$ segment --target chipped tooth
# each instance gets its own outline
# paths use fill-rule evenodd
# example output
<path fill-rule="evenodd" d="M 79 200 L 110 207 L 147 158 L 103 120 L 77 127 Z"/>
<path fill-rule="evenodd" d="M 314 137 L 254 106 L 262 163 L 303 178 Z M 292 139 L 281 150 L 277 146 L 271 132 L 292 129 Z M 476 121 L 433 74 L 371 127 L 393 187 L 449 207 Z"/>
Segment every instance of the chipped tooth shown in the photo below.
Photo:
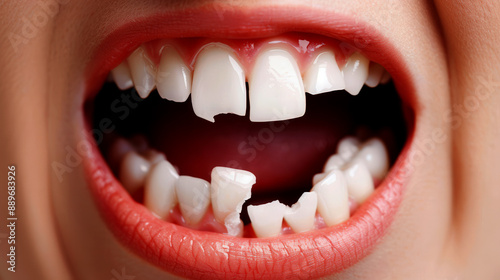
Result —
<path fill-rule="evenodd" d="M 138 47 L 129 57 L 127 61 L 130 67 L 131 75 L 136 89 L 140 97 L 144 99 L 148 96 L 155 86 L 155 78 L 156 74 L 155 67 L 152 61 L 151 61 L 143 47 Z"/>
<path fill-rule="evenodd" d="M 221 44 L 212 44 L 204 48 L 198 56 L 195 67 L 193 79 L 192 98 L 192 103 L 193 109 L 196 115 L 209 121 L 214 122 L 214 116 L 225 113 L 232 113 L 237 115 L 244 116 L 246 112 L 246 98 L 245 75 L 243 68 L 234 53 L 228 46 Z"/>
<path fill-rule="evenodd" d="M 380 83 L 381 84 L 383 85 L 388 83 L 391 79 L 391 77 L 390 73 L 385 70 L 381 78 Z"/>
<path fill-rule="evenodd" d="M 150 162 L 152 166 L 159 162 L 167 160 L 164 154 L 156 150 L 152 149 L 148 149 L 148 150 L 144 152 L 144 157 Z"/>
<path fill-rule="evenodd" d="M 313 229 L 314 227 L 315 216 L 317 208 L 317 193 L 313 192 L 304 192 L 297 202 L 291 208 L 287 208 L 284 217 L 285 220 L 290 226 L 294 232 L 298 233 L 308 231 Z"/>
<path fill-rule="evenodd" d="M 121 163 L 120 168 L 119 174 L 120 180 L 125 189 L 132 194 L 136 192 L 139 188 L 143 186 L 145 180 L 147 175 L 150 170 L 151 166 L 150 162 L 136 152 L 132 150 L 127 153 L 124 157 Z"/>
<path fill-rule="evenodd" d="M 257 58 L 249 79 L 250 120 L 256 122 L 273 121 L 291 119 L 300 117 L 305 114 L 306 106 L 306 97 L 300 71 L 296 61 L 292 54 L 285 50 L 280 48 L 273 48 L 260 53 Z"/>
<path fill-rule="evenodd" d="M 134 86 L 132 79 L 129 67 L 127 61 L 123 61 L 123 62 L 111 71 L 111 75 L 117 86 L 120 90 L 125 90 L 130 88 Z"/>
<path fill-rule="evenodd" d="M 349 199 L 346 180 L 342 171 L 336 169 L 331 171 L 320 181 L 312 187 L 312 191 L 317 193 L 318 203 L 318 212 L 323 218 L 327 226 L 335 225 L 347 220 L 350 216 Z"/>
<path fill-rule="evenodd" d="M 283 219 L 287 206 L 281 203 L 277 199 L 276 201 L 256 206 L 250 204 L 247 208 L 248 214 L 251 221 L 252 226 L 257 237 L 261 238 L 272 237 L 280 235 L 282 227 L 282 223 Z"/>
<path fill-rule="evenodd" d="M 127 140 L 121 137 L 117 137 L 111 145 L 109 150 L 108 153 L 108 161 L 110 162 L 110 166 L 118 168 L 124 157 L 128 152 L 134 150 L 134 148 L 132 144 Z"/>
<path fill-rule="evenodd" d="M 174 167 L 167 161 L 163 160 L 153 166 L 145 181 L 144 199 L 144 203 L 147 208 L 162 219 L 165 219 L 177 203 L 177 198 L 175 188 L 176 181 L 178 180 L 179 176 Z"/>
<path fill-rule="evenodd" d="M 384 74 L 385 70 L 382 66 L 377 63 L 371 62 L 369 68 L 369 73 L 365 83 L 368 86 L 372 88 L 376 87 L 379 84 L 383 74 Z"/>
<path fill-rule="evenodd" d="M 359 204 L 363 203 L 374 191 L 374 183 L 370 173 L 363 161 L 349 163 L 345 168 L 344 173 L 347 185 L 349 196 Z"/>
<path fill-rule="evenodd" d="M 323 171 L 325 173 L 327 173 L 335 169 L 341 169 L 344 164 L 345 164 L 345 160 L 338 154 L 333 154 L 335 155 L 330 156 L 324 166 Z"/>
<path fill-rule="evenodd" d="M 210 204 L 210 185 L 206 180 L 188 176 L 180 176 L 177 181 L 175 188 L 183 217 L 188 224 L 193 225 L 199 223 L 207 211 Z"/>
<path fill-rule="evenodd" d="M 384 144 L 381 140 L 376 138 L 372 138 L 364 143 L 361 147 L 360 151 L 355 155 L 352 161 L 357 162 L 361 160 L 365 163 L 368 170 L 373 178 L 380 180 L 384 178 L 388 171 L 389 167 L 389 159 L 387 151 Z"/>
<path fill-rule="evenodd" d="M 212 170 L 211 177 L 211 199 L 214 215 L 217 221 L 225 224 L 228 230 L 228 234 L 233 235 L 235 229 L 240 227 L 241 221 L 239 218 L 242 208 L 244 202 L 251 197 L 251 189 L 256 180 L 255 175 L 247 171 L 223 167 L 216 167 Z"/>
<path fill-rule="evenodd" d="M 168 46 L 163 49 L 161 58 L 156 77 L 156 83 L 158 92 L 161 98 L 177 102 L 183 102 L 187 100 L 191 91 L 192 77 L 191 70 L 186 65 L 178 53 L 173 47 Z"/>
<path fill-rule="evenodd" d="M 321 53 L 317 56 L 312 64 L 306 73 L 304 79 L 304 83 L 305 91 L 311 94 L 316 94 L 328 92 L 338 90 L 343 90 L 345 87 L 344 79 L 336 61 L 334 53 L 331 51 L 326 51 Z"/>
<path fill-rule="evenodd" d="M 337 154 L 339 154 L 345 161 L 349 161 L 359 150 L 360 143 L 358 139 L 354 137 L 350 136 L 346 137 L 345 137 L 339 141 L 337 148 Z"/>
<path fill-rule="evenodd" d="M 345 84 L 345 90 L 352 95 L 357 95 L 360 91 L 368 76 L 368 72 L 369 60 L 365 57 L 359 53 L 355 53 L 348 58 L 347 62 L 342 71 L 343 73 Z"/>

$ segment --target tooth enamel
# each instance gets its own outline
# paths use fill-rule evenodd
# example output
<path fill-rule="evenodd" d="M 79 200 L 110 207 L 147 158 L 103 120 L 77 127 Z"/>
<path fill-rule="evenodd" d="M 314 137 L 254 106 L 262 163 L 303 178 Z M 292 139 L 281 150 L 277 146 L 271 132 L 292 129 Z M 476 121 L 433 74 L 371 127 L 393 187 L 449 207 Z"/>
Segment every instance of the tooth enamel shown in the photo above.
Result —
<path fill-rule="evenodd" d="M 380 65 L 372 62 L 369 67 L 369 73 L 367 79 L 365 83 L 368 86 L 372 88 L 376 87 L 379 84 L 383 74 L 384 74 L 385 69 Z"/>
<path fill-rule="evenodd" d="M 127 191 L 132 194 L 136 191 L 143 186 L 144 182 L 149 171 L 151 166 L 150 162 L 136 152 L 134 151 L 129 151 L 124 157 L 121 163 L 119 175 L 121 183 Z"/>
<path fill-rule="evenodd" d="M 336 61 L 334 53 L 331 51 L 327 51 L 321 53 L 317 56 L 312 64 L 306 73 L 304 79 L 304 83 L 305 91 L 311 94 L 316 94 L 338 90 L 341 90 L 345 88 L 344 80 L 341 72 Z"/>
<path fill-rule="evenodd" d="M 359 204 L 363 203 L 374 191 L 374 184 L 371 175 L 364 162 L 357 162 L 349 163 L 345 168 L 344 173 L 347 185 L 349 196 Z"/>
<path fill-rule="evenodd" d="M 145 50 L 141 46 L 129 56 L 128 61 L 132 78 L 136 89 L 140 97 L 144 99 L 148 96 L 155 86 L 155 78 L 156 74 L 155 67 L 153 63 L 147 55 Z"/>
<path fill-rule="evenodd" d="M 153 166 L 145 181 L 144 200 L 144 205 L 151 211 L 156 214 L 159 218 L 164 219 L 168 216 L 170 210 L 174 208 L 177 203 L 177 198 L 175 188 L 175 184 L 179 177 L 174 167 L 167 161 L 163 160 Z"/>
<path fill-rule="evenodd" d="M 389 168 L 389 160 L 386 148 L 382 141 L 376 138 L 374 138 L 365 142 L 362 146 L 360 150 L 354 157 L 352 161 L 354 162 L 358 162 L 361 160 L 364 162 L 371 175 L 372 176 L 377 179 L 383 179 L 387 173 Z"/>
<path fill-rule="evenodd" d="M 315 185 L 324 178 L 325 178 L 325 177 L 328 173 L 326 172 L 324 173 L 319 173 L 314 175 L 313 178 L 312 183 L 313 181 L 313 186 Z"/>
<path fill-rule="evenodd" d="M 282 227 L 282 223 L 285 212 L 287 208 L 286 205 L 282 204 L 277 200 L 269 203 L 256 206 L 250 204 L 247 208 L 248 214 L 253 228 L 257 237 L 261 238 L 272 237 L 280 235 Z"/>
<path fill-rule="evenodd" d="M 240 63 L 230 48 L 222 44 L 216 44 L 205 47 L 198 56 L 195 67 L 193 79 L 192 98 L 193 109 L 196 115 L 209 121 L 214 122 L 214 116 L 224 113 L 232 113 L 237 115 L 244 116 L 246 112 L 246 98 L 245 75 L 244 71 Z"/>
<path fill-rule="evenodd" d="M 349 136 L 344 138 L 339 142 L 339 143 L 337 147 L 337 154 L 339 154 L 345 161 L 349 161 L 359 150 L 359 146 L 360 144 L 359 140 L 354 137 Z"/>
<path fill-rule="evenodd" d="M 341 169 L 344 164 L 345 164 L 345 160 L 338 154 L 333 154 L 335 155 L 330 156 L 326 163 L 325 164 L 323 170 L 324 173 L 328 173 L 330 171 L 336 169 Z"/>
<path fill-rule="evenodd" d="M 312 191 L 317 193 L 318 202 L 318 212 L 323 218 L 328 227 L 330 226 L 338 224 L 348 219 L 350 214 L 349 205 L 349 200 L 346 180 L 341 170 L 332 170 L 320 181 L 313 187 Z"/>
<path fill-rule="evenodd" d="M 158 68 L 158 72 L 156 78 L 157 89 L 160 96 L 165 99 L 177 102 L 183 102 L 187 100 L 191 91 L 192 77 L 191 70 L 186 65 L 175 49 L 171 47 L 165 47 L 162 52 L 161 60 Z"/>
<path fill-rule="evenodd" d="M 287 208 L 284 218 L 293 231 L 297 233 L 308 231 L 313 229 L 314 225 L 315 215 L 317 207 L 317 193 L 313 192 L 304 192 L 297 202 L 291 208 Z"/>
<path fill-rule="evenodd" d="M 242 223 L 239 217 L 244 202 L 251 197 L 251 189 L 256 180 L 255 176 L 251 173 L 247 171 L 223 167 L 216 167 L 212 170 L 211 177 L 211 199 L 214 215 L 217 221 L 226 225 L 229 235 L 230 228 L 237 228 L 239 223 Z"/>
<path fill-rule="evenodd" d="M 383 85 L 388 83 L 390 81 L 391 77 L 390 73 L 386 71 L 385 70 L 381 78 L 380 83 L 381 84 Z"/>
<path fill-rule="evenodd" d="M 123 62 L 111 71 L 111 75 L 117 86 L 120 90 L 125 90 L 130 88 L 133 87 L 133 83 L 129 67 L 126 61 L 123 61 Z"/>
<path fill-rule="evenodd" d="M 125 155 L 130 151 L 134 150 L 134 148 L 130 142 L 124 138 L 118 137 L 111 145 L 108 153 L 108 157 L 110 164 L 110 166 L 114 167 L 118 167 L 122 161 Z"/>
<path fill-rule="evenodd" d="M 369 59 L 358 53 L 355 53 L 348 58 L 347 62 L 342 71 L 343 73 L 345 84 L 345 90 L 352 95 L 357 95 L 360 91 L 366 81 L 368 74 Z"/>
<path fill-rule="evenodd" d="M 273 48 L 260 53 L 257 58 L 249 80 L 250 120 L 255 122 L 272 121 L 291 119 L 300 117 L 305 114 L 306 105 L 304 88 L 299 68 L 295 59 L 289 52 L 283 49 Z"/>
<path fill-rule="evenodd" d="M 166 160 L 166 158 L 164 154 L 156 150 L 152 149 L 148 149 L 144 154 L 144 157 L 150 162 L 152 166 L 162 161 Z"/>
<path fill-rule="evenodd" d="M 193 225 L 199 223 L 204 216 L 210 204 L 210 184 L 206 181 L 198 178 L 187 176 L 180 176 L 175 187 L 182 215 L 187 223 Z"/>

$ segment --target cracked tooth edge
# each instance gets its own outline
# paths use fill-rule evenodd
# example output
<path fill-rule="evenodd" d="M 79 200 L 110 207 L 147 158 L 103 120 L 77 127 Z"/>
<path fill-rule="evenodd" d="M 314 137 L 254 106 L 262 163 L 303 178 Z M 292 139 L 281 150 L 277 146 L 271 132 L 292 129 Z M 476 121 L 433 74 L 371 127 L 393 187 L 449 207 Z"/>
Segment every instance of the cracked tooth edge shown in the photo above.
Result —
<path fill-rule="evenodd" d="M 161 98 L 177 102 L 185 102 L 188 98 L 191 91 L 192 79 L 192 74 L 190 69 L 186 65 L 178 53 L 174 48 L 168 46 L 163 49 L 161 58 L 156 77 L 156 83 L 158 92 Z"/>
<path fill-rule="evenodd" d="M 380 180 L 384 178 L 388 171 L 389 167 L 389 159 L 387 151 L 384 144 L 380 139 L 376 138 L 372 138 L 365 142 L 361 147 L 359 151 L 353 158 L 352 162 L 357 162 L 361 160 L 365 163 L 372 177 Z"/>
<path fill-rule="evenodd" d="M 347 136 L 340 140 L 337 146 L 337 154 L 341 156 L 346 162 L 348 161 L 359 151 L 360 141 L 356 138 L 352 136 Z"/>
<path fill-rule="evenodd" d="M 155 67 L 153 63 L 147 55 L 147 54 L 143 47 L 139 47 L 129 56 L 127 60 L 130 67 L 131 75 L 136 89 L 140 97 L 144 99 L 148 96 L 155 86 L 155 78 L 156 74 Z"/>
<path fill-rule="evenodd" d="M 313 186 L 312 191 L 317 193 L 318 202 L 317 203 L 319 213 L 323 218 L 327 226 L 333 226 L 349 219 L 350 214 L 349 203 L 349 196 L 347 188 L 347 183 L 343 173 L 341 170 L 332 170 Z"/>
<path fill-rule="evenodd" d="M 369 60 L 365 57 L 359 53 L 355 53 L 349 57 L 346 64 L 342 70 L 344 78 L 345 84 L 345 90 L 352 95 L 357 95 L 360 91 L 364 84 L 368 76 Z"/>
<path fill-rule="evenodd" d="M 251 189 L 256 180 L 255 175 L 247 171 L 223 167 L 216 167 L 212 170 L 211 177 L 211 201 L 215 219 L 219 222 L 224 224 L 228 230 L 228 234 L 233 236 L 239 234 L 237 229 L 242 228 L 242 222 L 239 217 L 242 209 L 243 203 L 251 197 Z"/>
<path fill-rule="evenodd" d="M 346 179 L 349 196 L 359 204 L 363 203 L 374 191 L 374 183 L 371 175 L 364 162 L 361 161 L 357 162 L 348 163 L 344 170 L 345 179 Z"/>
<path fill-rule="evenodd" d="M 292 54 L 283 49 L 277 48 L 272 48 L 263 52 L 258 55 L 249 80 L 250 120 L 256 122 L 273 121 L 291 119 L 300 117 L 305 114 L 306 106 L 306 99 L 301 74 L 296 61 Z"/>
<path fill-rule="evenodd" d="M 145 182 L 144 199 L 144 205 L 161 219 L 165 219 L 169 214 L 171 209 L 173 209 L 177 203 L 177 198 L 175 190 L 175 184 L 179 177 L 174 167 L 167 161 L 164 160 L 154 165 L 147 177 Z"/>
<path fill-rule="evenodd" d="M 291 207 L 287 207 L 287 211 L 285 212 L 284 219 L 292 229 L 295 233 L 305 232 L 313 229 L 314 227 L 315 216 L 317 208 L 317 193 L 313 192 L 304 192 L 297 202 Z"/>
<path fill-rule="evenodd" d="M 369 73 L 365 83 L 368 87 L 374 88 L 374 87 L 378 86 L 385 71 L 385 70 L 382 66 L 377 63 L 371 62 L 369 68 Z"/>
<path fill-rule="evenodd" d="M 317 56 L 307 71 L 304 78 L 304 83 L 305 91 L 313 95 L 337 90 L 341 90 L 345 89 L 345 85 L 343 77 L 341 72 L 336 61 L 334 53 L 331 51 L 326 51 L 317 55 Z"/>
<path fill-rule="evenodd" d="M 199 223 L 206 213 L 210 204 L 210 185 L 206 180 L 188 176 L 180 176 L 177 181 L 175 187 L 182 215 L 186 222 L 191 225 L 195 225 Z"/>
<path fill-rule="evenodd" d="M 129 67 L 127 61 L 123 61 L 123 62 L 111 71 L 111 74 L 112 78 L 117 86 L 120 90 L 126 90 L 132 88 L 134 84 L 133 83 Z"/>
<path fill-rule="evenodd" d="M 246 112 L 246 98 L 245 75 L 243 68 L 232 50 L 228 46 L 221 44 L 212 44 L 205 47 L 200 53 L 197 58 L 193 77 L 192 96 L 192 104 L 194 112 L 199 117 L 214 122 L 214 116 L 225 113 L 232 113 L 237 115 L 244 116 Z"/>
<path fill-rule="evenodd" d="M 127 191 L 132 194 L 136 191 L 143 186 L 146 177 L 150 170 L 151 166 L 150 162 L 136 152 L 132 150 L 127 153 L 124 157 L 122 161 L 120 166 L 119 177 L 122 184 Z"/>
<path fill-rule="evenodd" d="M 281 203 L 277 199 L 276 201 L 256 206 L 250 204 L 247 208 L 248 214 L 251 221 L 252 227 L 257 237 L 262 238 L 272 237 L 280 235 L 282 228 L 282 224 L 285 212 L 286 212 L 287 206 Z"/>

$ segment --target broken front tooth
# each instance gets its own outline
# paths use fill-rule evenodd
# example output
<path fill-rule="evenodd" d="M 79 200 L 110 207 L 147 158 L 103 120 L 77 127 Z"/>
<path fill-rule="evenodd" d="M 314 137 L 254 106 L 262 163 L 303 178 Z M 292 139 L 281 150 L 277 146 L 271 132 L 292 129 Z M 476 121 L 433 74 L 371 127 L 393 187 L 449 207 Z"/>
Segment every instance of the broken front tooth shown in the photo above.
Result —
<path fill-rule="evenodd" d="M 335 169 L 330 172 L 312 188 L 313 192 L 317 193 L 318 212 L 323 218 L 327 226 L 330 226 L 338 224 L 348 219 L 350 215 L 349 204 L 349 197 L 346 180 L 342 171 Z"/>
<path fill-rule="evenodd" d="M 348 136 L 340 140 L 337 147 L 337 154 L 338 154 L 346 161 L 348 161 L 358 152 L 360 143 L 358 139 L 354 137 L 350 136 Z"/>
<path fill-rule="evenodd" d="M 143 186 L 146 177 L 150 170 L 151 166 L 150 162 L 146 159 L 134 151 L 129 151 L 124 157 L 122 161 L 120 166 L 119 177 L 122 184 L 127 191 L 132 194 L 136 191 Z"/>
<path fill-rule="evenodd" d="M 130 88 L 133 87 L 133 83 L 129 67 L 127 61 L 123 61 L 123 62 L 111 71 L 111 75 L 117 86 L 120 90 L 125 90 Z"/>
<path fill-rule="evenodd" d="M 300 70 L 295 59 L 289 51 L 279 48 L 271 48 L 260 53 L 257 58 L 249 79 L 250 120 L 256 122 L 273 121 L 291 119 L 300 117 L 305 114 L 306 106 L 306 98 Z"/>
<path fill-rule="evenodd" d="M 173 209 L 177 203 L 177 198 L 175 188 L 175 184 L 179 177 L 174 167 L 167 161 L 163 160 L 153 166 L 145 181 L 144 203 L 147 208 L 162 219 L 165 219 L 168 215 L 171 209 Z"/>
<path fill-rule="evenodd" d="M 297 202 L 291 208 L 287 208 L 287 210 L 285 213 L 284 218 L 293 231 L 297 233 L 308 231 L 313 229 L 314 227 L 315 216 L 317 208 L 317 193 L 313 192 L 304 192 Z"/>
<path fill-rule="evenodd" d="M 374 191 L 374 184 L 371 175 L 364 162 L 363 161 L 349 163 L 345 168 L 344 173 L 347 185 L 349 196 L 359 204 L 363 203 Z"/>
<path fill-rule="evenodd" d="M 312 64 L 306 73 L 304 79 L 304 83 L 305 91 L 311 94 L 316 94 L 338 90 L 343 90 L 345 87 L 344 79 L 336 61 L 334 53 L 331 51 L 326 51 L 321 53 L 317 56 Z"/>
<path fill-rule="evenodd" d="M 257 237 L 261 238 L 272 237 L 280 235 L 282 228 L 282 223 L 285 212 L 287 210 L 287 206 L 281 203 L 277 200 L 269 203 L 256 206 L 250 204 L 247 208 L 248 214 L 251 221 L 252 227 Z"/>
<path fill-rule="evenodd" d="M 193 225 L 199 223 L 204 216 L 210 204 L 210 185 L 206 180 L 188 176 L 180 176 L 177 181 L 176 186 L 176 191 L 182 216 L 188 224 Z"/>
<path fill-rule="evenodd" d="M 389 159 L 387 151 L 384 144 L 381 140 L 376 138 L 372 138 L 364 143 L 361 147 L 360 151 L 355 155 L 352 161 L 355 162 L 363 161 L 370 173 L 373 178 L 380 180 L 384 178 L 388 171 L 389 167 Z"/>
<path fill-rule="evenodd" d="M 155 86 L 155 78 L 156 74 L 155 67 L 152 61 L 151 61 L 143 47 L 138 47 L 129 57 L 127 61 L 130 67 L 131 75 L 136 89 L 140 97 L 144 99 L 148 96 Z"/>
<path fill-rule="evenodd" d="M 344 78 L 345 84 L 345 90 L 352 95 L 357 95 L 360 91 L 364 84 L 368 76 L 369 60 L 365 57 L 359 53 L 355 53 L 349 57 L 346 64 L 342 70 Z"/>
<path fill-rule="evenodd" d="M 371 62 L 369 68 L 369 73 L 365 83 L 368 86 L 372 88 L 376 87 L 379 84 L 383 74 L 384 74 L 385 70 L 382 66 L 377 63 Z"/>
<path fill-rule="evenodd" d="M 216 220 L 221 223 L 225 224 L 228 230 L 228 234 L 232 235 L 236 235 L 236 229 L 239 228 L 242 223 L 239 217 L 244 202 L 251 197 L 251 189 L 257 178 L 251 173 L 247 171 L 223 167 L 216 167 L 212 170 L 211 177 L 211 197 L 212 207 Z"/>
<path fill-rule="evenodd" d="M 156 77 L 157 90 L 160 96 L 165 99 L 177 102 L 183 102 L 187 100 L 191 91 L 192 77 L 191 70 L 186 65 L 180 56 L 174 48 L 168 46 L 163 49 L 161 59 Z"/>
<path fill-rule="evenodd" d="M 246 111 L 246 98 L 245 75 L 243 68 L 232 50 L 228 46 L 221 44 L 212 44 L 205 47 L 198 56 L 196 62 L 193 79 L 192 98 L 193 109 L 196 115 L 209 121 L 214 122 L 214 116 L 225 113 L 232 113 L 237 115 L 244 116 Z"/>

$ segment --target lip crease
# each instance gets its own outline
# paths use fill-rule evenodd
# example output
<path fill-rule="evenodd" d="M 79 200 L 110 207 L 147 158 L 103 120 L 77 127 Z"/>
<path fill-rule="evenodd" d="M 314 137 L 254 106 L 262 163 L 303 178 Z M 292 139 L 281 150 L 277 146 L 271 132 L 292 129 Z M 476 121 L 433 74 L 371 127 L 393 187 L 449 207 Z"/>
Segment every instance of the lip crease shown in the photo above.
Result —
<path fill-rule="evenodd" d="M 348 221 L 336 226 L 310 232 L 263 239 L 257 238 L 239 238 L 215 233 L 195 231 L 160 220 L 141 204 L 135 202 L 115 178 L 93 140 L 89 157 L 85 157 L 84 164 L 87 181 L 101 215 L 118 240 L 137 255 L 173 274 L 183 277 L 201 279 L 258 279 L 318 278 L 344 270 L 368 255 L 390 225 L 402 199 L 404 187 L 411 174 L 407 158 L 412 145 L 414 127 L 409 127 L 410 132 L 405 145 L 392 169 L 368 200 L 362 204 Z M 89 99 L 96 95 L 110 71 L 122 61 L 136 48 L 143 43 L 157 39 L 183 37 L 242 38 L 266 37 L 289 32 L 307 32 L 331 37 L 346 43 L 362 52 L 367 58 L 380 64 L 391 73 L 396 87 L 404 103 L 411 105 L 414 113 L 418 113 L 418 106 L 411 79 L 400 53 L 373 27 L 344 15 L 299 7 L 244 9 L 234 8 L 228 9 L 222 14 L 213 6 L 207 5 L 194 9 L 156 14 L 136 19 L 112 32 L 102 41 L 86 71 L 85 99 Z M 87 139 L 92 139 L 90 122 L 87 118 L 83 126 Z"/>

